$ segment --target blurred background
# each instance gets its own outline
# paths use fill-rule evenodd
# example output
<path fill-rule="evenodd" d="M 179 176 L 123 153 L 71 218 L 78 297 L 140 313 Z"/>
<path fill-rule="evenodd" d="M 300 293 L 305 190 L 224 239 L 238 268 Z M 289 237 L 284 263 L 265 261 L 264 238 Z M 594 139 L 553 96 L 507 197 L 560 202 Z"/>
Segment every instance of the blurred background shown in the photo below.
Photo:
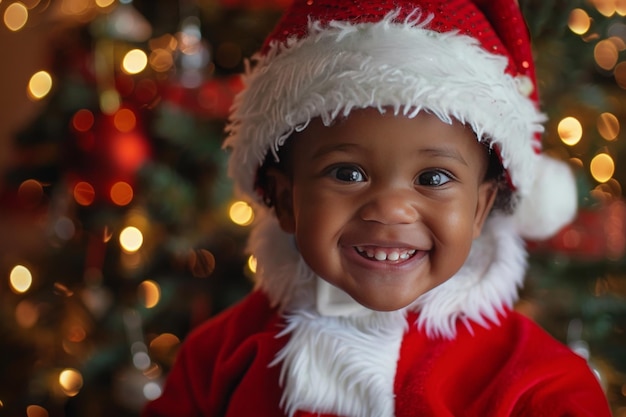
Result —
<path fill-rule="evenodd" d="M 145 401 L 158 397 L 179 345 L 191 328 L 242 298 L 251 288 L 256 262 L 244 253 L 245 241 L 254 214 L 248 205 L 234 200 L 224 171 L 227 154 L 221 149 L 225 119 L 234 95 L 239 91 L 245 60 L 259 48 L 289 0 L 0 0 L 0 286 L 0 417 L 136 416 Z M 580 211 L 576 221 L 547 242 L 528 242 L 531 254 L 527 283 L 517 308 L 585 358 L 601 380 L 615 416 L 626 417 L 626 206 L 623 189 L 626 175 L 626 0 L 520 0 L 534 42 L 542 107 L 550 118 L 544 139 L 546 151 L 571 163 L 577 173 Z"/>

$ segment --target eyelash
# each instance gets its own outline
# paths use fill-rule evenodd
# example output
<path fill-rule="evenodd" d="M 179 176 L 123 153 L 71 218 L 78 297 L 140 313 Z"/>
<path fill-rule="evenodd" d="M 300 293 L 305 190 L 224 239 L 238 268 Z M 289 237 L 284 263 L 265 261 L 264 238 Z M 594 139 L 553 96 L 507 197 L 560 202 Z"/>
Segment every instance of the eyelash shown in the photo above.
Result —
<path fill-rule="evenodd" d="M 433 187 L 439 187 L 444 185 L 451 181 L 455 180 L 454 175 L 447 171 L 442 169 L 430 169 L 420 173 L 417 178 L 416 183 L 419 185 Z M 447 180 L 440 184 L 432 184 L 431 181 L 436 176 L 440 177 L 442 176 L 447 178 Z M 430 179 L 427 183 L 422 183 L 421 181 L 425 175 L 430 174 Z"/>
<path fill-rule="evenodd" d="M 349 165 L 342 165 L 338 166 L 331 167 L 328 171 L 329 175 L 335 179 L 340 181 L 349 183 L 354 182 L 361 182 L 367 180 L 365 173 L 359 168 L 355 166 Z M 356 173 L 361 178 L 357 179 L 343 179 L 339 177 L 339 172 L 342 170 L 347 170 L 352 175 Z"/>
<path fill-rule="evenodd" d="M 441 169 L 429 169 L 421 172 L 416 179 L 416 185 L 431 187 L 440 187 L 455 179 L 454 175 L 448 171 Z M 367 180 L 367 177 L 361 168 L 351 165 L 338 165 L 340 166 L 335 166 L 328 169 L 328 174 L 334 179 L 343 182 L 349 183 L 362 182 Z M 439 181 L 443 177 L 443 183 L 433 184 L 432 178 L 439 177 Z M 345 177 L 341 179 L 340 174 L 341 171 L 348 171 L 343 173 L 349 174 L 350 178 Z"/>

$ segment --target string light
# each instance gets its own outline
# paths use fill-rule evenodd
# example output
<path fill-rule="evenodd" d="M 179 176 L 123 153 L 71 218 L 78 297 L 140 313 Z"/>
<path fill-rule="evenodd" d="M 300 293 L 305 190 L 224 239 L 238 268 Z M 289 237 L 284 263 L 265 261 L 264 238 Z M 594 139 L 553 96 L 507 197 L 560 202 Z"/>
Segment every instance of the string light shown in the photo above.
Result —
<path fill-rule="evenodd" d="M 128 227 L 124 228 L 120 234 L 119 239 L 120 244 L 123 250 L 129 253 L 137 252 L 141 247 L 143 243 L 143 234 L 138 228 L 131 226 Z"/>
<path fill-rule="evenodd" d="M 254 215 L 252 207 L 245 202 L 241 201 L 237 201 L 230 206 L 229 213 L 230 219 L 236 224 L 242 226 L 246 226 L 251 224 L 254 219 Z"/>
<path fill-rule="evenodd" d="M 28 94 L 31 99 L 36 100 L 40 100 L 48 95 L 52 88 L 52 78 L 50 74 L 46 71 L 42 70 L 37 72 L 31 76 L 28 85 Z"/>
<path fill-rule="evenodd" d="M 26 267 L 22 265 L 17 265 L 11 270 L 9 278 L 11 288 L 14 292 L 19 294 L 27 292 L 30 288 L 33 282 L 33 278 L 30 270 Z"/>
<path fill-rule="evenodd" d="M 590 170 L 591 174 L 595 180 L 601 183 L 607 182 L 613 176 L 615 169 L 615 165 L 613 160 L 610 155 L 604 153 L 600 153 L 593 158 L 590 165 Z"/>
<path fill-rule="evenodd" d="M 122 67 L 123 71 L 129 74 L 137 74 L 143 71 L 146 67 L 148 62 L 148 58 L 145 52 L 139 49 L 134 49 L 128 52 L 127 52 L 123 59 L 122 63 Z"/>
<path fill-rule="evenodd" d="M 5 10 L 4 15 L 4 22 L 7 28 L 12 31 L 18 31 L 23 28 L 26 24 L 28 20 L 29 15 L 28 10 L 24 4 L 20 2 L 14 2 L 8 6 Z"/>
<path fill-rule="evenodd" d="M 161 295 L 161 290 L 159 285 L 155 281 L 149 280 L 145 280 L 138 286 L 139 297 L 145 307 L 149 309 L 155 307 L 159 303 Z"/>
<path fill-rule="evenodd" d="M 585 34 L 589 29 L 591 25 L 591 20 L 589 16 L 585 10 L 578 8 L 574 8 L 570 13 L 568 20 L 568 26 L 571 31 L 576 34 L 581 35 Z"/>
<path fill-rule="evenodd" d="M 560 137 L 563 143 L 570 146 L 574 146 L 581 140 L 583 132 L 582 126 L 580 122 L 574 117 L 564 117 L 558 124 L 557 130 Z"/>

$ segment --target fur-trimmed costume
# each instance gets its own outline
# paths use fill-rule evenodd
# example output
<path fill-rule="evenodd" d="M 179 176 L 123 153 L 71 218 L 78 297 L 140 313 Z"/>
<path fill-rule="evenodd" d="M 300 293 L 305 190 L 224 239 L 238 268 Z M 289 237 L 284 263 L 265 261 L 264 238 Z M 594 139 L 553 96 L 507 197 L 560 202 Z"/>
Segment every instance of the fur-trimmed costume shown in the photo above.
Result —
<path fill-rule="evenodd" d="M 539 111 L 529 39 L 515 0 L 380 0 L 369 2 L 330 0 L 295 0 L 246 74 L 244 91 L 237 97 L 229 123 L 226 147 L 232 149 L 229 170 L 238 190 L 254 207 L 257 218 L 250 237 L 248 251 L 257 258 L 257 288 L 246 299 L 192 332 L 183 345 L 160 398 L 146 405 L 143 417 L 272 417 L 287 416 L 402 417 L 455 416 L 484 417 L 610 417 L 610 412 L 599 382 L 584 360 L 513 309 L 527 268 L 523 238 L 547 238 L 572 219 L 576 211 L 575 183 L 567 165 L 540 155 L 543 116 Z M 472 128 L 477 138 L 499 154 L 515 204 L 509 211 L 491 213 L 463 266 L 454 276 L 398 311 L 382 312 L 367 309 L 313 273 L 299 253 L 291 235 L 282 232 L 272 209 L 264 206 L 255 186 L 258 169 L 268 154 L 278 157 L 280 145 L 317 118 L 327 125 L 355 109 L 368 107 L 410 118 L 427 111 L 449 124 L 454 118 Z"/>

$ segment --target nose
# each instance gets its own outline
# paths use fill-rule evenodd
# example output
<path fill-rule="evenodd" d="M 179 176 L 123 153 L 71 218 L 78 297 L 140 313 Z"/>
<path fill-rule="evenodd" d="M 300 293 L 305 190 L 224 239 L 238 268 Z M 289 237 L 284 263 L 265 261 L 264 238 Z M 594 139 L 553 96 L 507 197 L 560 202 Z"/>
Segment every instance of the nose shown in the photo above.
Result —
<path fill-rule="evenodd" d="M 402 189 L 396 190 L 387 190 L 379 192 L 369 198 L 361 207 L 359 214 L 362 220 L 376 222 L 389 225 L 398 224 L 408 224 L 416 222 L 420 217 L 417 202 L 410 190 Z"/>

